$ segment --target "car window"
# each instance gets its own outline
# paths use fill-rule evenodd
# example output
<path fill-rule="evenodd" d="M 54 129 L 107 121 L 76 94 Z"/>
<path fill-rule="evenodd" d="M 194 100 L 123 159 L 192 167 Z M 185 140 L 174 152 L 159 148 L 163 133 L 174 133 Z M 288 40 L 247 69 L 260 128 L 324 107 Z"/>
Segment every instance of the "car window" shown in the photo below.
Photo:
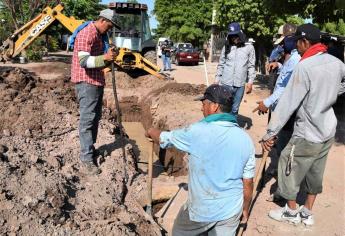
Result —
<path fill-rule="evenodd" d="M 185 44 L 180 44 L 179 43 L 178 48 L 192 48 L 192 45 L 187 43 L 183 43 Z"/>

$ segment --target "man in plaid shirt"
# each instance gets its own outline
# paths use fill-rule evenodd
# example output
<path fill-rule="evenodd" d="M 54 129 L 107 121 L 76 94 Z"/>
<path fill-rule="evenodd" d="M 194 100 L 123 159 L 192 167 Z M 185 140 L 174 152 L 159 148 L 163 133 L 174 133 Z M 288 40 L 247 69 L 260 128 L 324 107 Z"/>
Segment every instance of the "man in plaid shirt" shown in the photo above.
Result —
<path fill-rule="evenodd" d="M 80 153 L 80 158 L 87 170 L 91 173 L 97 173 L 98 169 L 93 160 L 95 150 L 94 145 L 96 141 L 99 121 L 101 117 L 103 94 L 105 82 L 105 78 L 103 70 L 107 63 L 112 61 L 116 55 L 111 49 L 104 53 L 104 43 L 102 39 L 102 35 L 107 33 L 114 26 L 119 28 L 115 22 L 114 11 L 109 9 L 107 9 L 100 12 L 98 20 L 91 22 L 86 26 L 77 34 L 74 45 L 74 50 L 72 62 L 71 77 L 72 82 L 75 83 L 77 93 L 80 107 L 80 117 L 79 132 L 81 152 Z"/>

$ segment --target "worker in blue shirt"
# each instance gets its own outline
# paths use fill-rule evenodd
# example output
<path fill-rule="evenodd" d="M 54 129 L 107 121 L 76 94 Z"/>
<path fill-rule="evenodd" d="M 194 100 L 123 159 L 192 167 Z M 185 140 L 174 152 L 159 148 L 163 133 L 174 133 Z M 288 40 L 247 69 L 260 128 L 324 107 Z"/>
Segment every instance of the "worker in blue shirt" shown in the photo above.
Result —
<path fill-rule="evenodd" d="M 277 79 L 273 93 L 267 98 L 262 101 L 257 102 L 259 106 L 252 111 L 254 112 L 258 111 L 260 115 L 267 112 L 269 108 L 273 112 L 289 81 L 292 73 L 301 58 L 296 48 L 296 41 L 290 36 L 286 36 L 283 42 L 284 56 L 284 61 L 283 65 L 279 66 L 280 73 Z M 291 137 L 293 130 L 293 124 L 294 116 L 285 126 L 280 132 L 278 136 L 278 141 L 276 144 L 276 149 L 277 157 L 279 158 L 281 152 L 285 147 Z M 273 158 L 268 172 L 273 175 L 276 175 L 277 171 L 278 164 L 278 160 Z"/>
<path fill-rule="evenodd" d="M 236 116 L 231 114 L 233 98 L 230 91 L 225 86 L 214 84 L 207 88 L 203 96 L 197 99 L 202 101 L 202 111 L 205 118 L 187 127 L 167 132 L 152 128 L 148 129 L 146 136 L 151 138 L 163 148 L 174 147 L 189 154 L 188 168 L 189 174 L 188 189 L 189 193 L 187 202 L 182 206 L 174 223 L 173 230 L 173 236 L 187 236 L 198 235 L 207 232 L 213 235 L 235 235 L 238 226 L 242 215 L 242 222 L 246 222 L 252 195 L 255 166 L 255 151 L 253 143 L 249 136 L 237 123 Z"/>

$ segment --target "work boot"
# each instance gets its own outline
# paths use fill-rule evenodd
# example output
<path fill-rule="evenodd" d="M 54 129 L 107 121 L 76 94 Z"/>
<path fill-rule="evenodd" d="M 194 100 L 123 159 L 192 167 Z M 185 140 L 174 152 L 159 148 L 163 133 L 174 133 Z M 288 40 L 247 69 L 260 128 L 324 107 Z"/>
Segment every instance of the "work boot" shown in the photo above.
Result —
<path fill-rule="evenodd" d="M 314 221 L 313 214 L 310 210 L 303 206 L 301 206 L 300 209 L 300 215 L 302 222 L 305 226 L 310 226 L 314 225 Z"/>
<path fill-rule="evenodd" d="M 90 162 L 82 162 L 83 164 L 83 166 L 87 173 L 91 175 L 97 175 L 101 173 L 101 171 L 92 161 Z"/>
<path fill-rule="evenodd" d="M 271 210 L 268 215 L 269 215 L 269 217 L 275 220 L 282 222 L 286 222 L 294 224 L 298 224 L 301 222 L 301 218 L 299 213 L 299 209 L 293 210 L 289 208 L 287 204 L 286 203 L 285 207 L 280 208 L 275 210 Z"/>

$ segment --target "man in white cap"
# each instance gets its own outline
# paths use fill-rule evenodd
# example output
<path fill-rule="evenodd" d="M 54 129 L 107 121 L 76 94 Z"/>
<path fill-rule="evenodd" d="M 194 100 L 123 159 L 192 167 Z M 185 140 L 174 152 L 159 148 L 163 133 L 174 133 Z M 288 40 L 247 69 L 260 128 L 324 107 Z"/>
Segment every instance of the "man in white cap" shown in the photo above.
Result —
<path fill-rule="evenodd" d="M 91 173 L 97 173 L 98 171 L 93 159 L 95 150 L 94 145 L 96 141 L 99 121 L 101 117 L 102 109 L 102 103 L 105 81 L 105 77 L 102 69 L 105 67 L 107 63 L 112 61 L 116 55 L 114 51 L 110 49 L 104 52 L 104 47 L 105 43 L 103 40 L 102 35 L 106 34 L 111 28 L 115 27 L 119 28 L 115 21 L 114 11 L 109 9 L 101 10 L 99 17 L 96 21 L 90 23 L 77 34 L 74 45 L 74 51 L 72 60 L 71 77 L 72 82 L 76 84 L 76 88 L 80 109 L 80 117 L 79 132 L 81 152 L 80 153 L 80 158 L 87 170 Z"/>
<path fill-rule="evenodd" d="M 297 26 L 293 24 L 287 23 L 279 27 L 277 36 L 279 36 L 280 37 L 276 39 L 274 43 L 274 49 L 273 49 L 269 58 L 269 62 L 270 62 L 267 67 L 267 70 L 270 71 L 278 67 L 279 69 L 282 65 L 282 64 L 278 62 L 283 56 L 284 54 L 284 49 L 282 45 L 283 41 L 285 37 L 293 35 L 295 33 Z"/>

